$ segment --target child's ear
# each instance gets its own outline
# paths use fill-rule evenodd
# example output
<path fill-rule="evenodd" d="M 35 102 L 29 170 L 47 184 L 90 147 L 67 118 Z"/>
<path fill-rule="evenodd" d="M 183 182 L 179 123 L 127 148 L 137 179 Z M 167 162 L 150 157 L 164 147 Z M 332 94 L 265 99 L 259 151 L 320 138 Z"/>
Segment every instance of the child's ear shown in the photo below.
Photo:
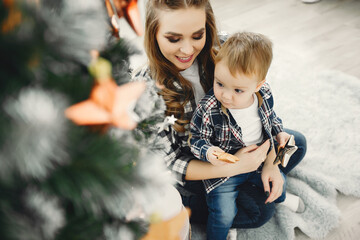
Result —
<path fill-rule="evenodd" d="M 259 90 L 261 87 L 266 81 L 266 79 L 265 79 L 261 81 L 260 81 L 257 86 L 256 88 L 256 92 L 259 91 Z"/>

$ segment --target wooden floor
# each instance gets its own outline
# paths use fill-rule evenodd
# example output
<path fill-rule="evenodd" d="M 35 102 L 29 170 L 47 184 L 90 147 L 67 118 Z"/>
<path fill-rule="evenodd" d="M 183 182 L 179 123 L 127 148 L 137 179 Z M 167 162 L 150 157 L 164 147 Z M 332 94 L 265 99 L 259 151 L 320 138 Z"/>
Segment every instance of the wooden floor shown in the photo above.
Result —
<path fill-rule="evenodd" d="M 274 48 L 290 53 L 307 62 L 312 66 L 323 68 L 338 70 L 355 76 L 360 78 L 360 0 L 323 0 L 314 4 L 305 4 L 298 0 L 209 0 L 211 1 L 220 30 L 227 31 L 231 33 L 237 31 L 250 31 L 259 32 L 264 34 L 271 38 L 274 43 Z"/>

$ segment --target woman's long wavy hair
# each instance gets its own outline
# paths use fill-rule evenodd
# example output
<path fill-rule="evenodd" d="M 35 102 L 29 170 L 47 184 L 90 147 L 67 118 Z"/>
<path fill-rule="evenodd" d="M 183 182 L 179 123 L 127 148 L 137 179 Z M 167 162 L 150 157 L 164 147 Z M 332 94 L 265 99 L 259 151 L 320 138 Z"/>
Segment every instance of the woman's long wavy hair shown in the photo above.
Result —
<path fill-rule="evenodd" d="M 206 92 L 212 87 L 214 74 L 214 64 L 215 52 L 214 45 L 219 45 L 214 14 L 211 6 L 209 0 L 148 0 L 146 7 L 146 14 L 145 33 L 144 40 L 145 50 L 149 60 L 149 65 L 152 77 L 155 79 L 158 85 L 162 86 L 160 93 L 164 99 L 167 109 L 165 113 L 168 116 L 173 115 L 178 119 L 174 127 L 177 132 L 185 132 L 185 126 L 189 123 L 190 119 L 184 113 L 184 107 L 194 96 L 191 83 L 181 76 L 176 66 L 164 57 L 160 50 L 156 37 L 159 27 L 159 22 L 158 11 L 163 10 L 172 11 L 194 7 L 204 9 L 206 16 L 206 41 L 204 46 L 197 58 L 199 65 L 199 73 L 201 77 L 204 70 L 205 79 L 201 83 Z M 173 83 L 177 78 L 182 88 L 180 91 Z"/>

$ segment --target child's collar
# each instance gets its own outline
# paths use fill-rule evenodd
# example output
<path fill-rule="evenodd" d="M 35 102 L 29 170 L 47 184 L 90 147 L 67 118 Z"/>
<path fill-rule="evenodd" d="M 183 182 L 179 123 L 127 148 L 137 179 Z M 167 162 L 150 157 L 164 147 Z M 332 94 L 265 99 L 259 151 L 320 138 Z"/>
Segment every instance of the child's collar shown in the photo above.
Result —
<path fill-rule="evenodd" d="M 260 93 L 259 92 L 259 91 L 255 93 L 258 99 L 258 107 L 260 107 L 262 105 L 263 101 L 263 99 Z"/>

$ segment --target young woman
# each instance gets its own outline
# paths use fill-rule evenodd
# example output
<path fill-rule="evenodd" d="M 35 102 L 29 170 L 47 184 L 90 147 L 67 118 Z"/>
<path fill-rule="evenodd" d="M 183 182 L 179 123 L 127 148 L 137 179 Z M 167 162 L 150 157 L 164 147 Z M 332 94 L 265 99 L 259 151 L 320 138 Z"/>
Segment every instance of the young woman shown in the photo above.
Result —
<path fill-rule="evenodd" d="M 214 69 L 214 58 L 216 54 L 216 48 L 220 45 L 213 12 L 209 0 L 148 0 L 146 8 L 145 41 L 145 48 L 149 61 L 148 65 L 135 75 L 137 80 L 154 81 L 159 88 L 159 93 L 164 99 L 166 106 L 166 115 L 173 115 L 178 119 L 172 127 L 159 133 L 165 143 L 166 156 L 165 160 L 168 167 L 178 180 L 178 189 L 182 197 L 184 205 L 192 209 L 191 221 L 205 223 L 207 219 L 207 207 L 204 188 L 200 180 L 233 176 L 242 173 L 246 173 L 256 170 L 265 159 L 269 148 L 269 143 L 267 142 L 260 146 L 252 145 L 239 150 L 235 155 L 241 160 L 237 163 L 220 166 L 215 166 L 209 163 L 198 160 L 192 155 L 188 144 L 189 130 L 189 122 L 198 102 L 213 85 Z M 275 167 L 262 172 L 263 177 L 268 178 L 272 185 L 271 190 L 257 188 L 251 185 L 241 186 L 239 196 L 237 200 L 238 212 L 232 225 L 237 228 L 252 228 L 260 226 L 270 219 L 274 212 L 274 206 L 272 202 L 281 195 L 284 181 L 279 173 L 279 168 Z M 292 157 L 288 165 L 291 169 L 304 157 L 306 150 L 306 142 L 304 136 L 298 132 L 287 130 L 287 132 L 295 136 L 295 140 L 299 149 Z M 280 139 L 279 146 L 285 145 L 286 139 Z"/>

